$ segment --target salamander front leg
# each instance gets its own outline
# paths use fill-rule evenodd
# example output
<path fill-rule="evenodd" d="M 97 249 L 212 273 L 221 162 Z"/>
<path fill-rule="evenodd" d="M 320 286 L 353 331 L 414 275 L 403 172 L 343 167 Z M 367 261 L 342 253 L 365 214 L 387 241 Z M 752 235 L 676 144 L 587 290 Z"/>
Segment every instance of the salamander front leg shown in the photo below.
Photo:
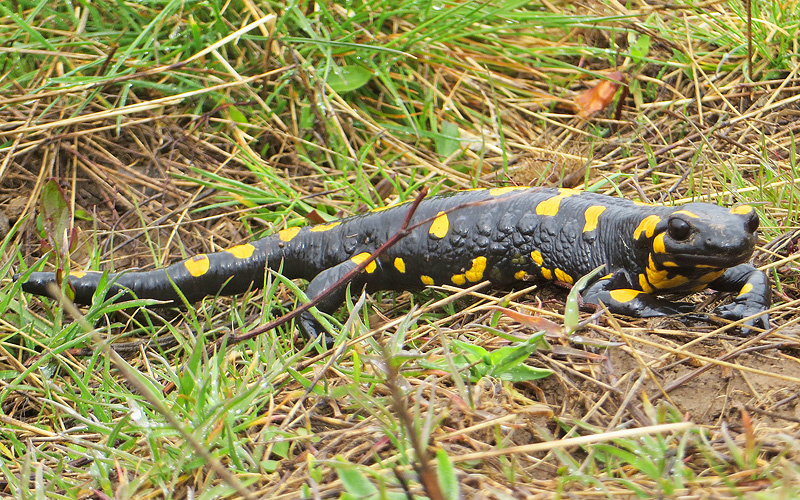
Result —
<path fill-rule="evenodd" d="M 684 314 L 693 310 L 693 305 L 684 303 L 667 301 L 641 291 L 632 289 L 625 279 L 620 279 L 614 275 L 597 281 L 585 289 L 582 293 L 583 300 L 588 303 L 597 304 L 601 302 L 613 313 L 634 317 L 653 317 Z"/>
<path fill-rule="evenodd" d="M 758 270 L 749 264 L 742 264 L 728 269 L 721 277 L 709 284 L 710 288 L 721 291 L 738 293 L 731 303 L 718 307 L 714 313 L 723 318 L 734 321 L 766 311 L 771 306 L 771 288 L 766 274 Z M 746 321 L 742 329 L 742 333 L 746 334 L 750 333 L 750 327 L 756 327 L 764 329 L 769 329 L 769 314 L 763 314 L 753 319 Z"/>
<path fill-rule="evenodd" d="M 307 297 L 312 300 L 334 285 L 343 277 L 358 266 L 358 264 L 368 257 L 369 253 L 361 253 L 335 266 L 321 272 L 311 280 L 306 291 Z M 370 289 L 380 283 L 381 277 L 381 267 L 377 260 L 367 265 L 365 269 L 354 277 L 350 282 L 352 289 L 360 291 L 365 285 Z M 315 339 L 321 334 L 326 334 L 326 331 L 310 312 L 305 312 L 300 315 L 298 325 L 302 332 L 310 339 Z M 347 284 L 335 290 L 320 301 L 316 306 L 318 310 L 327 313 L 332 313 L 344 302 Z M 332 337 L 326 336 L 326 344 L 331 345 L 333 341 Z"/>

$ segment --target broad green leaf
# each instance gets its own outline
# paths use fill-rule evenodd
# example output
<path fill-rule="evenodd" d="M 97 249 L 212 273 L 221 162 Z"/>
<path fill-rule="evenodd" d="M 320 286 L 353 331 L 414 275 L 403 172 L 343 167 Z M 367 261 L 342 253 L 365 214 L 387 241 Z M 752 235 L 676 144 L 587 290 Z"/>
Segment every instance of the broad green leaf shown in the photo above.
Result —
<path fill-rule="evenodd" d="M 441 124 L 440 135 L 437 135 L 434 140 L 437 154 L 443 157 L 448 157 L 455 152 L 459 150 L 460 146 L 460 131 L 457 125 L 447 121 L 443 121 Z"/>
<path fill-rule="evenodd" d="M 487 350 L 479 346 L 462 341 L 457 339 L 453 339 L 452 344 L 462 351 L 473 355 L 478 358 L 482 358 L 488 354 Z"/>
<path fill-rule="evenodd" d="M 93 219 L 92 214 L 82 209 L 76 209 L 74 215 L 75 218 L 85 221 L 92 221 Z"/>
<path fill-rule="evenodd" d="M 492 365 L 487 375 L 496 377 L 502 380 L 516 381 L 533 380 L 545 377 L 552 373 L 550 370 L 541 370 L 522 364 L 530 355 L 530 354 L 537 350 L 542 342 L 545 334 L 541 333 L 534 336 L 522 343 L 497 349 L 491 353 Z"/>
<path fill-rule="evenodd" d="M 281 462 L 274 460 L 263 460 L 260 464 L 262 468 L 265 472 L 270 473 L 275 472 L 278 468 Z"/>
<path fill-rule="evenodd" d="M 535 342 L 527 342 L 522 344 L 518 344 L 501 348 L 494 351 L 489 355 L 491 365 L 493 366 L 493 372 L 497 370 L 503 371 L 521 363 L 531 355 L 538 347 L 539 342 L 542 338 L 541 334 L 533 337 Z"/>
<path fill-rule="evenodd" d="M 368 70 L 360 66 L 343 66 L 333 71 L 328 75 L 327 82 L 330 87 L 338 93 L 346 93 L 357 89 L 365 85 L 372 78 L 373 74 Z"/>
<path fill-rule="evenodd" d="M 371 483 L 367 477 L 358 470 L 357 466 L 349 464 L 340 459 L 340 464 L 336 464 L 337 474 L 347 492 L 357 498 L 361 498 L 366 499 L 378 494 L 378 489 Z"/>
<path fill-rule="evenodd" d="M 502 371 L 504 372 L 495 375 L 498 379 L 511 382 L 521 382 L 541 379 L 550 376 L 553 372 L 548 369 L 536 368 L 525 364 L 521 364 Z"/>
<path fill-rule="evenodd" d="M 248 124 L 248 121 L 246 117 L 239 109 L 232 105 L 227 108 L 229 117 L 238 124 Z"/>
<path fill-rule="evenodd" d="M 50 180 L 43 186 L 40 199 L 40 219 L 37 224 L 42 233 L 41 237 L 47 241 L 61 258 L 67 258 L 72 240 L 71 210 L 65 195 L 55 180 Z"/>
<path fill-rule="evenodd" d="M 649 53 L 651 38 L 647 35 L 640 35 L 636 38 L 635 43 L 630 45 L 630 53 L 633 58 L 638 59 L 642 59 L 646 57 Z"/>

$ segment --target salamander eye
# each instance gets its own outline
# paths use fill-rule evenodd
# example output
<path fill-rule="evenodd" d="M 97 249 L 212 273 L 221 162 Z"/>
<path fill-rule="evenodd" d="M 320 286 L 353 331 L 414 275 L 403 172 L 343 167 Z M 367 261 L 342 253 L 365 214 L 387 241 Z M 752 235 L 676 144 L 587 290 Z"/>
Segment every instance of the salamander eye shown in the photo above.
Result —
<path fill-rule="evenodd" d="M 747 231 L 751 233 L 755 233 L 759 226 L 759 219 L 755 211 L 751 211 L 748 219 L 746 222 L 746 227 Z"/>
<path fill-rule="evenodd" d="M 668 223 L 668 232 L 670 237 L 674 240 L 678 241 L 682 241 L 687 239 L 691 233 L 691 225 L 682 219 L 678 218 L 671 218 Z"/>

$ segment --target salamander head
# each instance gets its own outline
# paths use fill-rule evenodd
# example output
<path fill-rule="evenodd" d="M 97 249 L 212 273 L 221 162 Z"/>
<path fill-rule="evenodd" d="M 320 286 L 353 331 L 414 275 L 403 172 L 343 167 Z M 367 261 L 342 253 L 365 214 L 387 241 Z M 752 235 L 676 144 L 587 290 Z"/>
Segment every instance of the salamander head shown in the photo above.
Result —
<path fill-rule="evenodd" d="M 654 224 L 651 257 L 658 264 L 670 263 L 681 268 L 700 267 L 727 268 L 749 261 L 755 247 L 759 219 L 752 207 L 744 205 L 734 207 L 729 209 L 706 203 L 692 203 L 676 209 L 669 216 L 662 218 Z"/>

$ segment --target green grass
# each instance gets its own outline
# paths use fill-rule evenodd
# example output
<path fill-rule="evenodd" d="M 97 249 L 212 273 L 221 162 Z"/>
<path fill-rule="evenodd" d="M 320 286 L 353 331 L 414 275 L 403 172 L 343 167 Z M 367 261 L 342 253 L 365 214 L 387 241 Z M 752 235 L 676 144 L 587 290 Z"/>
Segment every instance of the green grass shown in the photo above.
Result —
<path fill-rule="evenodd" d="M 0 490 L 21 498 L 149 497 L 402 498 L 538 495 L 607 498 L 692 495 L 773 498 L 797 491 L 796 426 L 784 401 L 795 390 L 792 382 L 747 373 L 747 383 L 712 392 L 720 370 L 706 372 L 701 385 L 665 395 L 655 383 L 692 369 L 669 350 L 711 330 L 706 326 L 678 327 L 631 322 L 579 330 L 576 338 L 550 338 L 548 346 L 519 341 L 532 333 L 488 306 L 501 305 L 562 322 L 566 294 L 522 295 L 474 290 L 471 298 L 453 298 L 454 290 L 352 297 L 329 322 L 342 334 L 334 351 L 298 339 L 291 323 L 210 355 L 206 349 L 230 332 L 252 330 L 292 309 L 304 286 L 270 274 L 265 289 L 230 299 L 213 297 L 180 312 L 127 310 L 101 298 L 75 318 L 59 302 L 24 296 L 10 274 L 35 268 L 120 269 L 157 266 L 290 227 L 325 221 L 412 198 L 425 186 L 432 192 L 509 183 L 558 185 L 569 174 L 589 190 L 664 203 L 702 200 L 755 205 L 761 217 L 764 252 L 757 257 L 775 280 L 779 305 L 796 299 L 797 159 L 798 5 L 754 2 L 751 60 L 742 2 L 678 2 L 662 9 L 636 5 L 465 1 L 205 2 L 0 2 L 0 208 L 14 224 L 0 246 L 0 421 Z M 574 98 L 616 70 L 625 73 L 629 95 L 589 119 L 577 118 Z M 795 333 L 787 327 L 757 345 L 774 366 L 745 356 L 738 362 L 794 378 Z M 53 252 L 42 246 L 35 221 L 50 178 L 58 181 L 71 219 L 43 233 L 59 244 Z M 606 431 L 686 421 L 697 423 L 692 430 L 607 440 Z M 117 360 L 104 347 L 107 342 L 176 338 L 172 347 L 142 346 Z M 491 453 L 576 435 L 591 436 L 588 444 L 540 451 Z M 726 337 L 687 348 L 685 356 L 718 356 L 747 340 Z M 796 307 L 782 307 L 772 315 L 778 326 L 794 320 Z M 731 409 L 749 406 L 758 426 Z M 71 246 L 60 235 L 76 226 Z M 530 374 L 554 374 L 532 383 Z"/>

